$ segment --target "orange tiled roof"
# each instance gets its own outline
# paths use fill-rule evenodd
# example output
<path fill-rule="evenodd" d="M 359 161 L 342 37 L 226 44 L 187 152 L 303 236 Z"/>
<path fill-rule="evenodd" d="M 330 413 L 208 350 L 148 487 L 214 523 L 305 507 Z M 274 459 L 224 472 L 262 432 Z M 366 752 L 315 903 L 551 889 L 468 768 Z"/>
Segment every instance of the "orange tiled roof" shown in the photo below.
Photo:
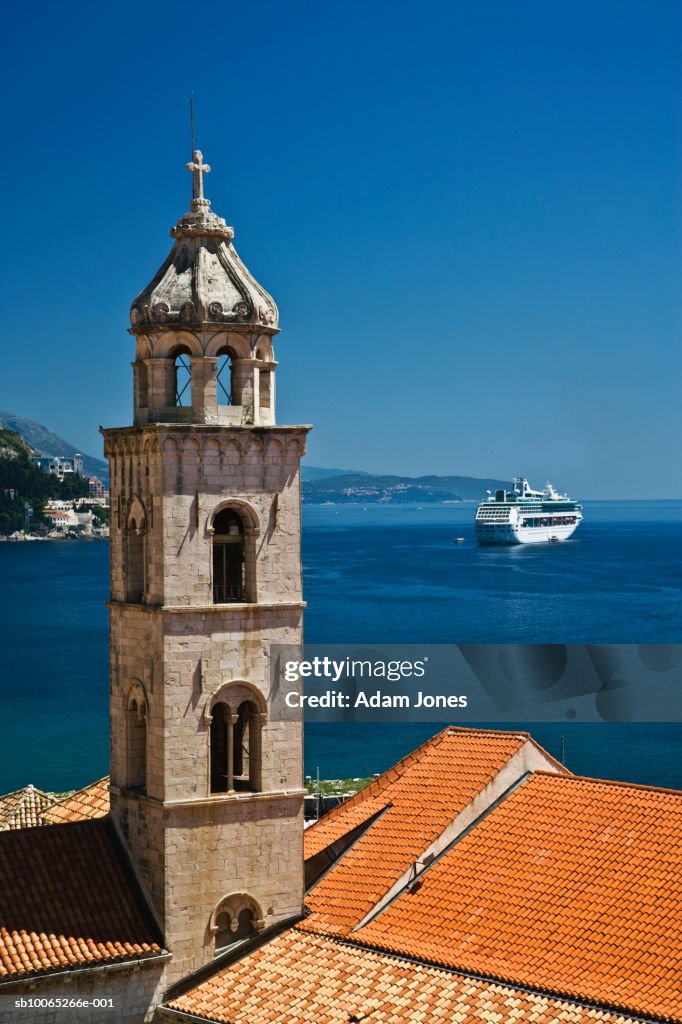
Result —
<path fill-rule="evenodd" d="M 33 785 L 28 786 L 0 798 L 0 831 L 34 827 L 42 824 L 42 814 L 54 801 L 54 797 L 37 789 Z"/>
<path fill-rule="evenodd" d="M 359 942 L 506 981 L 641 1014 L 682 1021 L 682 874 L 682 793 L 541 773 L 532 776 L 434 864 L 413 892 L 406 891 L 380 915 L 352 936 Z"/>
<path fill-rule="evenodd" d="M 87 966 L 154 955 L 162 952 L 155 926 L 128 871 L 112 827 L 108 820 L 92 820 L 78 823 L 0 833 L 0 981 L 53 970 Z"/>
<path fill-rule="evenodd" d="M 306 902 L 312 913 L 305 926 L 315 931 L 341 935 L 349 933 L 420 855 L 520 749 L 528 739 L 527 734 L 448 727 L 428 741 L 348 801 L 333 810 L 305 834 L 305 858 L 347 833 L 349 820 L 369 801 L 368 817 L 382 806 L 391 805 L 367 830 L 309 893 Z"/>
<path fill-rule="evenodd" d="M 389 805 L 387 800 L 379 795 L 374 797 L 368 796 L 360 800 L 351 797 L 343 804 L 337 806 L 344 808 L 344 813 L 328 821 L 332 812 L 328 813 L 317 822 L 306 830 L 304 839 L 305 859 L 309 860 L 317 854 L 348 834 Z M 358 793 L 364 793 L 363 789 Z"/>
<path fill-rule="evenodd" d="M 109 775 L 54 803 L 42 814 L 42 820 L 44 824 L 53 824 L 86 820 L 105 816 L 109 811 Z"/>
<path fill-rule="evenodd" d="M 366 1020 L 366 1024 L 517 1024 L 521 1021 L 545 1024 L 623 1024 L 631 1018 L 580 1006 L 565 1000 L 522 991 L 509 986 L 469 978 L 442 969 L 414 963 L 383 953 L 361 949 L 347 943 L 294 929 L 284 933 L 185 994 L 172 1000 L 168 1007 L 206 1020 L 230 1024 L 339 1024 Z"/>

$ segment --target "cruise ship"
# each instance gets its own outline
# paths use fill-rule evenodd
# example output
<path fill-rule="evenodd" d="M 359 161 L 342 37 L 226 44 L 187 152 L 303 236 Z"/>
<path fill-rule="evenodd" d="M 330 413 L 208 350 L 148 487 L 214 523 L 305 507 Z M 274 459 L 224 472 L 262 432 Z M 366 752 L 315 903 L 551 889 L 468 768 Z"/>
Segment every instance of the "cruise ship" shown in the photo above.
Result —
<path fill-rule="evenodd" d="M 532 490 L 525 477 L 514 478 L 513 490 L 498 489 L 478 505 L 475 519 L 477 539 L 481 545 L 521 544 L 560 541 L 568 539 L 574 532 L 582 519 L 582 506 L 564 494 L 558 494 L 549 482 L 543 491 Z"/>

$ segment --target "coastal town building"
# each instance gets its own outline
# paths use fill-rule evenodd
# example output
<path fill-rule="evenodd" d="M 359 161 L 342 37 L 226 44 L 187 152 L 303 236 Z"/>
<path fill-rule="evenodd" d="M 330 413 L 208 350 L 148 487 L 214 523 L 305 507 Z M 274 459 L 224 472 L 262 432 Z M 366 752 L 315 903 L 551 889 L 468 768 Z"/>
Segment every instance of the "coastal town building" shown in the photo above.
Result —
<path fill-rule="evenodd" d="M 104 430 L 111 494 L 110 661 L 110 777 L 28 814 L 0 834 L 0 1024 L 56 1024 L 61 1021 L 216 1022 L 223 1024 L 429 1024 L 682 1022 L 681 955 L 680 792 L 575 777 L 523 731 L 447 727 L 305 832 L 301 723 L 279 714 L 269 671 L 273 647 L 301 643 L 300 468 L 308 427 L 277 425 L 273 339 L 278 331 L 278 308 L 238 259 L 227 223 L 212 213 L 202 187 L 208 168 L 198 150 L 189 166 L 194 184 L 190 211 L 175 225 L 172 253 L 130 309 L 134 340 L 134 425 Z"/>
<path fill-rule="evenodd" d="M 88 478 L 89 495 L 91 499 L 99 500 L 108 503 L 109 499 L 109 492 L 105 485 L 100 478 L 94 476 Z"/>
<path fill-rule="evenodd" d="M 75 475 L 83 477 L 83 456 L 79 453 L 75 453 L 73 457 L 51 456 L 35 456 L 34 460 L 39 467 L 55 476 L 62 482 L 66 477 Z"/>
<path fill-rule="evenodd" d="M 65 531 L 70 530 L 76 530 L 87 536 L 92 534 L 94 518 L 92 511 L 83 509 L 83 500 L 73 500 L 67 501 L 52 499 L 47 501 L 43 509 L 43 514 L 49 521 L 53 529 Z"/>

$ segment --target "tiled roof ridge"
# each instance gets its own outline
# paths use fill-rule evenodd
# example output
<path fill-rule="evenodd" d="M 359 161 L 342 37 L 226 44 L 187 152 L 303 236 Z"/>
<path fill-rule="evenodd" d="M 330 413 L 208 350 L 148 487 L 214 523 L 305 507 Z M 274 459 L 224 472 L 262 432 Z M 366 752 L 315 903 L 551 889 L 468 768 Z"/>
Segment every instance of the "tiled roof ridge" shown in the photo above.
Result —
<path fill-rule="evenodd" d="M 107 774 L 76 790 L 70 795 L 74 796 L 80 793 L 86 792 L 96 786 L 106 781 L 109 782 L 110 780 L 110 775 L 108 772 Z M 68 797 L 64 797 L 63 799 L 68 799 Z"/>
<path fill-rule="evenodd" d="M 31 783 L 21 788 L 13 791 L 0 797 L 0 831 L 15 831 L 19 829 L 34 828 L 43 824 L 42 815 L 50 807 L 54 805 L 55 799 L 54 795 L 40 790 Z"/>
<path fill-rule="evenodd" d="M 355 941 L 351 938 L 309 930 L 308 934 L 313 934 L 322 939 L 369 952 L 378 952 L 401 961 L 436 969 L 462 977 L 491 984 L 501 984 L 520 992 L 545 998 L 559 998 L 582 1008 L 621 1014 L 625 1013 L 629 1019 L 654 1024 L 659 1024 L 663 1021 L 678 1024 L 682 1019 L 678 1017 L 643 1014 L 634 1008 L 623 1004 L 593 1001 L 566 990 L 528 986 L 503 975 L 493 973 L 487 974 L 473 971 L 434 959 L 421 958 L 398 951 L 388 946 Z M 294 930 L 304 932 L 298 926 L 294 926 Z"/>
<path fill-rule="evenodd" d="M 91 782 L 79 789 L 62 795 L 54 802 L 44 809 L 41 815 L 41 824 L 48 826 L 53 824 L 71 822 L 104 816 L 108 813 L 110 804 L 109 800 L 110 776 L 106 775 Z"/>
<path fill-rule="evenodd" d="M 351 833 L 357 830 L 359 835 L 332 861 L 327 865 L 325 869 L 310 885 L 306 890 L 305 896 L 313 893 L 316 886 L 335 869 L 366 835 L 375 823 L 394 806 L 390 801 L 383 806 L 369 814 L 357 825 L 341 836 L 337 841 L 345 839 Z M 313 912 L 304 901 L 304 908 L 307 916 Z M 317 852 L 322 853 L 329 845 Z M 313 859 L 317 854 L 312 854 Z"/>
<path fill-rule="evenodd" d="M 438 746 L 449 735 L 456 733 L 484 736 L 496 735 L 508 738 L 522 738 L 526 741 L 531 738 L 529 733 L 515 730 L 502 730 L 448 725 L 430 737 L 399 760 L 366 786 L 356 792 L 353 796 L 339 804 L 324 815 L 320 820 L 328 824 L 343 813 L 344 809 L 350 806 L 355 806 L 373 797 L 382 790 L 388 777 L 394 772 L 396 778 L 401 776 L 406 768 L 419 760 L 419 756 L 429 748 Z M 393 777 L 389 782 L 396 781 Z"/>
<path fill-rule="evenodd" d="M 410 752 L 365 786 L 359 790 L 351 797 L 330 810 L 320 820 L 328 824 L 341 814 L 349 807 L 358 805 L 372 798 L 383 789 L 384 782 L 391 773 L 401 774 L 400 769 L 415 761 L 418 754 L 431 745 L 436 745 L 441 742 L 451 727 L 447 727 L 430 737 L 419 746 Z M 316 827 L 311 826 L 311 830 Z"/>
<path fill-rule="evenodd" d="M 682 790 L 665 787 L 660 787 L 620 780 L 598 778 L 570 773 L 564 775 L 542 770 L 535 770 L 532 775 L 550 779 L 576 783 L 588 783 L 620 788 L 649 792 L 666 794 L 682 798 Z"/>
<path fill-rule="evenodd" d="M 46 799 L 54 798 L 54 794 L 42 790 L 38 787 L 31 783 L 28 784 L 8 793 L 0 795 L 0 800 L 3 800 L 24 794 L 28 791 L 33 791 L 39 795 L 48 798 Z"/>
<path fill-rule="evenodd" d="M 104 817 L 99 818 L 94 818 L 86 819 L 70 822 L 59 822 L 49 826 L 52 829 L 60 829 L 69 828 L 73 829 L 80 828 L 81 830 L 89 828 L 93 830 L 96 828 L 101 829 L 107 825 L 108 819 Z M 110 825 L 118 843 L 118 838 L 112 823 Z M 0 842 L 3 841 L 2 837 L 5 833 L 0 833 Z"/>

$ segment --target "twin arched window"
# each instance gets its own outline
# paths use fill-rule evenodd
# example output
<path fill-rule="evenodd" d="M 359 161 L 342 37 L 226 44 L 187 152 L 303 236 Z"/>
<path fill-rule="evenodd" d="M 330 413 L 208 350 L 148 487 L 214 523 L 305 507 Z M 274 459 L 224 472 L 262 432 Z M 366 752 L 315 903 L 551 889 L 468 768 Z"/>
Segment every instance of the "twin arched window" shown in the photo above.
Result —
<path fill-rule="evenodd" d="M 234 893 L 223 898 L 213 912 L 209 924 L 209 932 L 214 938 L 216 957 L 227 949 L 241 943 L 252 937 L 264 928 L 265 924 L 259 904 L 249 895 L 242 893 Z"/>
<path fill-rule="evenodd" d="M 249 699 L 234 700 L 229 704 L 227 698 L 218 700 L 211 706 L 210 737 L 210 793 L 255 792 L 261 789 L 261 729 L 263 717 L 255 700 Z"/>

